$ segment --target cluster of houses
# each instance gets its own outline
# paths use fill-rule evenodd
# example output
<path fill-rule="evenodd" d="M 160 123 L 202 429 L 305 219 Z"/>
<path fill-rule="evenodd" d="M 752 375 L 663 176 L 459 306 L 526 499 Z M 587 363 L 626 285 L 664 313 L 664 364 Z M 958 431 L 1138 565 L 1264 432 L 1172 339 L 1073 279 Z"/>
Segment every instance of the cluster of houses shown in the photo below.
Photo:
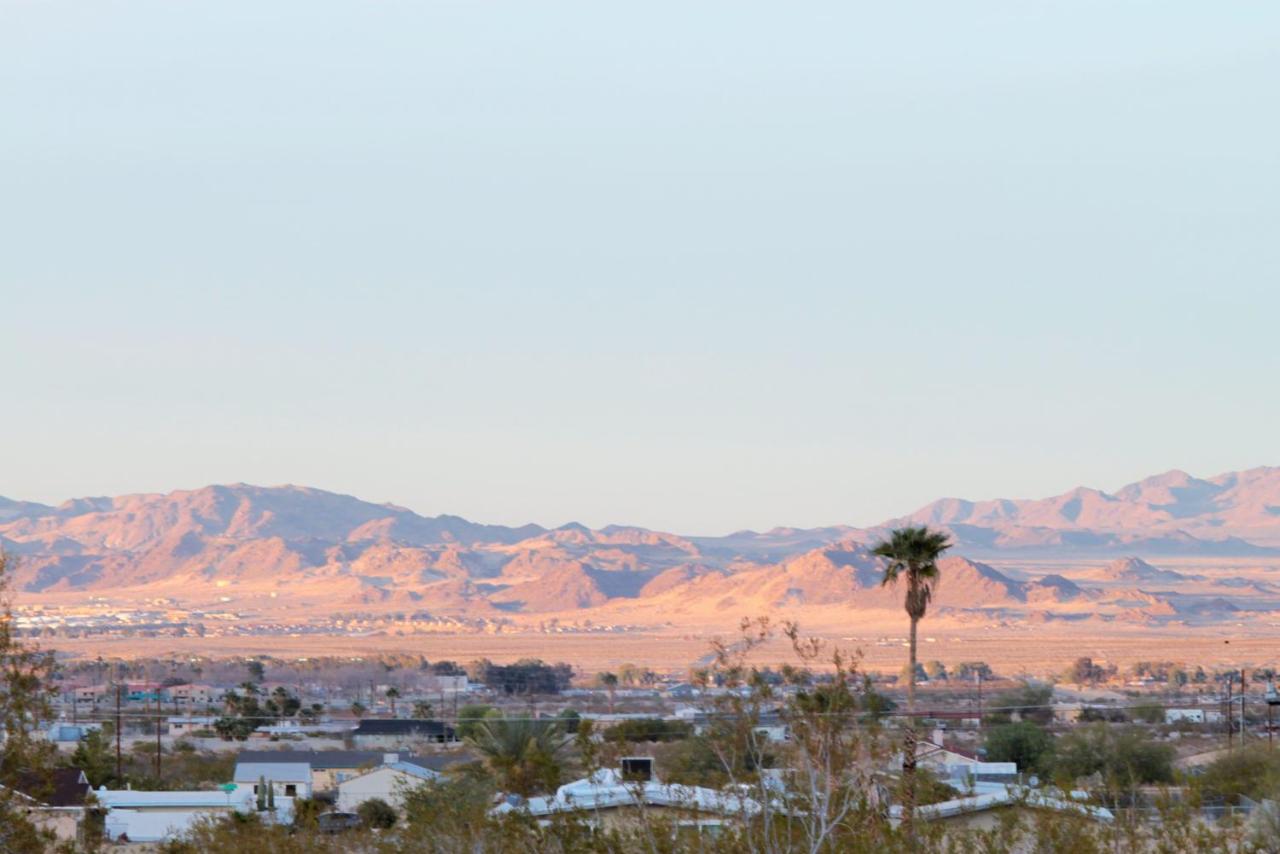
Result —
<path fill-rule="evenodd" d="M 99 818 L 98 830 L 109 841 L 146 843 L 175 838 L 205 819 L 230 814 L 256 812 L 269 822 L 291 823 L 297 799 L 325 799 L 339 813 L 354 813 L 364 801 L 379 799 L 398 809 L 407 790 L 439 776 L 446 767 L 465 758 L 454 754 L 418 755 L 357 749 L 324 751 L 246 750 L 239 753 L 231 781 L 211 791 L 164 791 L 92 788 L 81 769 L 56 769 L 49 780 L 32 778 L 19 794 L 28 816 L 63 840 L 73 840 L 94 822 L 85 821 L 91 816 Z"/>

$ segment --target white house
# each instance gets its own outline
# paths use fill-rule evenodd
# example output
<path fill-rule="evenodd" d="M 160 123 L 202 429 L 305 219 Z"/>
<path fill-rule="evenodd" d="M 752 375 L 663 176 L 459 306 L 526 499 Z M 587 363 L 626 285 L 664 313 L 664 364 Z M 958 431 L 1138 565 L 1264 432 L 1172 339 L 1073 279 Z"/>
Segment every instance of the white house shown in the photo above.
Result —
<path fill-rule="evenodd" d="M 363 803 L 372 799 L 380 799 L 397 809 L 402 807 L 406 791 L 440 776 L 437 772 L 403 761 L 394 761 L 341 781 L 337 785 L 337 809 L 343 812 L 353 812 Z"/>
<path fill-rule="evenodd" d="M 154 791 L 98 789 L 93 793 L 99 804 L 106 809 L 105 828 L 107 838 L 113 841 L 126 840 L 133 843 L 159 842 L 177 837 L 191 829 L 197 822 L 208 817 L 238 812 L 255 812 L 257 799 L 251 787 L 235 786 L 219 791 Z M 271 820 L 283 823 L 291 823 L 293 815 L 293 799 L 277 798 Z"/>
<path fill-rule="evenodd" d="M 615 769 L 600 769 L 587 778 L 561 786 L 553 796 L 531 798 L 526 801 L 516 798 L 509 798 L 494 809 L 495 815 L 521 810 L 540 820 L 559 813 L 588 813 L 592 824 L 606 823 L 641 807 L 677 810 L 698 816 L 697 825 L 701 827 L 715 826 L 729 820 L 741 820 L 760 814 L 762 807 L 758 802 L 740 793 L 686 785 L 662 783 L 654 779 L 634 776 Z"/>
<path fill-rule="evenodd" d="M 166 719 L 170 735 L 175 737 L 188 736 L 197 731 L 204 730 L 212 730 L 216 719 L 212 716 L 171 716 Z"/>
<path fill-rule="evenodd" d="M 1206 722 L 1205 710 L 1201 708 L 1165 708 L 1165 724 L 1171 724 L 1181 722 L 1198 724 L 1202 724 Z"/>
<path fill-rule="evenodd" d="M 310 798 L 313 792 L 312 781 L 312 769 L 309 761 L 301 760 L 292 761 L 238 761 L 235 767 L 234 780 L 236 785 L 247 789 L 255 798 L 261 784 L 270 785 L 276 797 L 287 797 Z"/>

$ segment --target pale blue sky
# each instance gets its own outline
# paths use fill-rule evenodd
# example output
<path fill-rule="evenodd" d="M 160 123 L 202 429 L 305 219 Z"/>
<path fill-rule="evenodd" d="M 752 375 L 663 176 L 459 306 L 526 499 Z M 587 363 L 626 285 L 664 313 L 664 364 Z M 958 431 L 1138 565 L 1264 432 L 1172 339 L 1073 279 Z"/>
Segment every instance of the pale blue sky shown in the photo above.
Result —
<path fill-rule="evenodd" d="M 941 496 L 1041 496 L 1083 483 L 1106 488 L 1176 466 L 1201 474 L 1280 461 L 1280 109 L 1280 4 L 1199 2 L 805 3 L 47 2 L 0 0 L 0 353 L 6 414 L 0 427 L 0 494 L 38 500 L 197 486 L 211 482 L 302 483 L 490 522 L 627 522 L 702 534 L 779 524 L 873 523 Z"/>

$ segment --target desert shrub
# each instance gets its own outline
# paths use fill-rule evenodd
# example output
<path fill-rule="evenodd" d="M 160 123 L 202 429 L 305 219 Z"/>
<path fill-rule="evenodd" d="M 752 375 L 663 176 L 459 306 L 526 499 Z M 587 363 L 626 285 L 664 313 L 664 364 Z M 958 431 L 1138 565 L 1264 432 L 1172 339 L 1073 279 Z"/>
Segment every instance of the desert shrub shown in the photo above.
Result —
<path fill-rule="evenodd" d="M 625 720 L 607 729 L 604 734 L 606 739 L 615 742 L 667 742 L 680 740 L 690 737 L 693 728 L 687 722 L 666 720 L 659 718 L 643 718 L 637 719 Z"/>
<path fill-rule="evenodd" d="M 388 829 L 396 823 L 397 817 L 396 811 L 386 801 L 379 798 L 372 798 L 361 803 L 357 808 L 357 812 L 364 826 L 373 829 Z"/>
<path fill-rule="evenodd" d="M 1029 721 L 998 725 L 988 731 L 985 743 L 987 760 L 993 762 L 1015 762 L 1020 771 L 1039 772 L 1047 770 L 1052 765 L 1053 738 L 1043 728 Z"/>
<path fill-rule="evenodd" d="M 1240 750 L 1224 755 L 1207 766 L 1199 779 L 1200 789 L 1205 796 L 1234 802 L 1242 795 L 1255 800 L 1274 799 L 1280 792 L 1280 756 L 1266 750 Z"/>

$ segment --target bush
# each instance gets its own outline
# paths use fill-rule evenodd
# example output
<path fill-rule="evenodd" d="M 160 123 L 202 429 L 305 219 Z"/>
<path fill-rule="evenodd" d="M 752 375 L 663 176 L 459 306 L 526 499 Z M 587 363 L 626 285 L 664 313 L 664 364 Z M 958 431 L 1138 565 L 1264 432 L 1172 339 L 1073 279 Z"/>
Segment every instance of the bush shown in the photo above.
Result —
<path fill-rule="evenodd" d="M 606 730 L 604 734 L 607 740 L 615 742 L 668 742 L 686 739 L 691 735 L 692 727 L 686 722 L 665 720 L 658 718 L 642 718 L 623 721 Z"/>
<path fill-rule="evenodd" d="M 1143 731 L 1132 729 L 1122 730 L 1100 723 L 1081 727 L 1059 739 L 1055 747 L 1054 772 L 1060 775 L 1072 779 L 1099 773 L 1109 782 L 1127 786 L 1131 785 L 1172 782 L 1174 750 L 1171 746 L 1154 743 Z"/>
<path fill-rule="evenodd" d="M 376 829 L 388 829 L 396 823 L 397 815 L 394 809 L 385 801 L 379 798 L 372 798 L 361 803 L 357 808 L 357 813 L 364 825 L 369 828 Z"/>
<path fill-rule="evenodd" d="M 1053 739 L 1044 729 L 1028 721 L 997 726 L 989 731 L 985 742 L 987 762 L 1015 762 L 1020 771 L 1044 772 L 1052 765 Z"/>
<path fill-rule="evenodd" d="M 1242 795 L 1255 800 L 1275 797 L 1280 791 L 1280 757 L 1268 751 L 1256 750 L 1239 750 L 1222 757 L 1207 765 L 1200 779 L 1200 785 L 1203 793 L 1210 798 L 1220 798 L 1233 803 Z"/>

